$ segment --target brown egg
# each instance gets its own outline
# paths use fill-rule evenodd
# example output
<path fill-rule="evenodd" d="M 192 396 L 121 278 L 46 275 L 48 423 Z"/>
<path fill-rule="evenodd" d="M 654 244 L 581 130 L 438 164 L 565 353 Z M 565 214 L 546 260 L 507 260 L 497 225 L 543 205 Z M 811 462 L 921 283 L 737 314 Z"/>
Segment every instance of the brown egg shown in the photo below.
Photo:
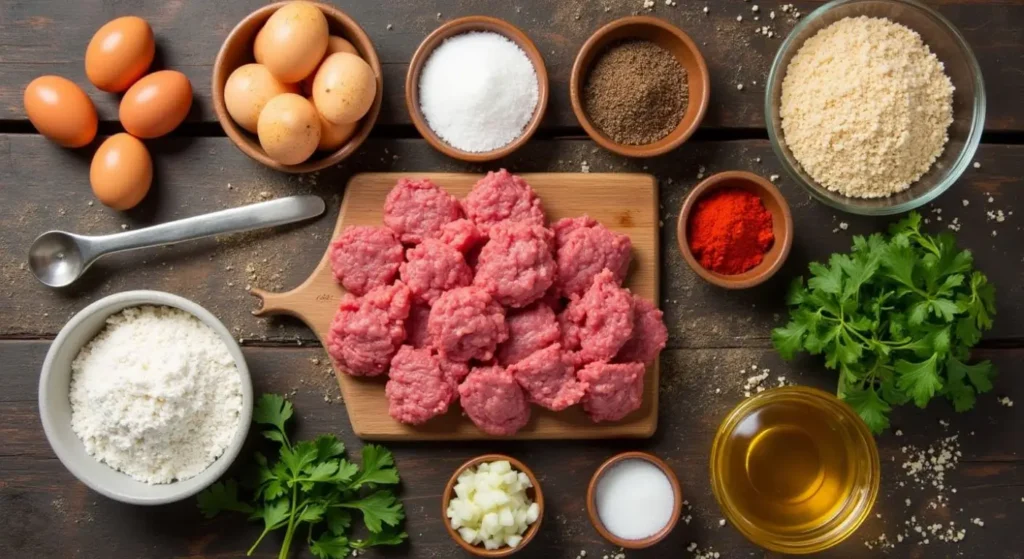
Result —
<path fill-rule="evenodd" d="M 45 137 L 65 147 L 77 148 L 87 145 L 95 138 L 98 125 L 98 118 L 94 105 L 84 91 L 74 83 L 60 76 L 42 76 L 33 80 L 25 89 L 23 99 L 25 111 L 31 123 Z"/>
<path fill-rule="evenodd" d="M 246 64 L 236 69 L 229 77 L 226 83 L 223 96 L 228 113 L 237 124 L 248 131 L 256 133 L 259 115 L 268 101 L 274 97 L 283 93 L 296 93 L 298 89 L 294 84 L 284 84 L 279 81 L 261 64 Z"/>
<path fill-rule="evenodd" d="M 359 126 L 359 121 L 343 124 L 335 124 L 325 119 L 317 112 L 321 127 L 321 134 L 317 149 L 325 151 L 334 151 L 338 149 L 347 141 L 351 138 Z"/>
<path fill-rule="evenodd" d="M 154 59 L 155 51 L 155 44 L 153 31 L 147 22 L 141 18 L 133 16 L 126 16 L 112 20 L 101 27 L 92 38 L 87 48 L 85 56 L 85 71 L 88 78 L 97 88 L 109 92 L 123 92 L 144 75 Z"/>
<path fill-rule="evenodd" d="M 133 85 L 122 98 L 119 110 L 120 120 L 126 131 L 139 138 L 155 138 L 169 133 L 186 118 L 192 103 L 192 89 L 188 78 L 180 72 L 169 70 L 164 70 L 147 75 Z"/>
<path fill-rule="evenodd" d="M 151 186 L 153 171 L 150 154 L 142 142 L 129 134 L 120 133 L 110 137 L 101 144 L 95 154 L 90 167 L 90 182 L 95 196 L 104 204 L 114 209 L 123 211 L 136 206 L 147 194 Z"/>
<path fill-rule="evenodd" d="M 270 100 L 259 115 L 257 132 L 262 147 L 270 157 L 281 164 L 293 165 L 303 162 L 315 152 L 320 142 L 321 130 L 318 113 L 311 102 L 297 94 L 285 93 Z"/>
<path fill-rule="evenodd" d="M 254 52 L 260 53 L 256 60 L 265 65 L 272 74 L 284 83 L 296 83 L 314 72 L 326 52 L 329 40 L 329 33 L 327 19 L 317 6 L 309 2 L 295 1 L 284 5 L 271 16 L 258 34 Z"/>
<path fill-rule="evenodd" d="M 324 59 L 337 52 L 347 52 L 359 56 L 358 51 L 351 42 L 339 36 L 331 35 L 328 42 L 328 47 L 324 55 Z M 301 86 L 302 94 L 308 97 L 312 94 L 312 87 L 316 72 L 314 72 L 301 81 Z"/>
<path fill-rule="evenodd" d="M 355 122 L 364 116 L 373 104 L 376 93 L 376 79 L 372 68 L 361 58 L 353 54 L 341 52 L 330 55 L 320 67 L 315 76 L 312 93 L 315 105 L 324 118 L 334 123 L 339 124 Z"/>

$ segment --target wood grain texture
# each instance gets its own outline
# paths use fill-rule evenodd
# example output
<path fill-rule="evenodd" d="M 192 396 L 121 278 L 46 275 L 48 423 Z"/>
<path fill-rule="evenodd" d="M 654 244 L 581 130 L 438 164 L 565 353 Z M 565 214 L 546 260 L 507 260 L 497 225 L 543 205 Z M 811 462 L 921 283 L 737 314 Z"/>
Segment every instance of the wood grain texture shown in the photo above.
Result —
<path fill-rule="evenodd" d="M 354 17 L 375 43 L 384 71 L 385 96 L 380 124 L 410 124 L 404 101 L 404 79 L 412 54 L 420 42 L 442 22 L 464 15 L 485 14 L 502 18 L 526 31 L 542 52 L 551 77 L 551 99 L 544 127 L 577 127 L 569 102 L 568 85 L 571 66 L 579 48 L 592 31 L 615 19 L 640 12 L 663 18 L 682 28 L 699 45 L 710 67 L 712 97 L 704 128 L 763 128 L 763 92 L 769 66 L 783 38 L 796 23 L 780 11 L 781 2 L 762 2 L 759 15 L 751 11 L 752 4 L 741 0 L 719 0 L 714 2 L 678 1 L 675 7 L 656 0 L 652 10 L 643 10 L 643 0 L 566 1 L 526 0 L 511 2 L 499 0 L 391 0 L 384 2 L 350 1 L 333 3 Z M 0 6 L 0 120 L 23 120 L 22 89 L 37 75 L 58 73 L 82 85 L 93 99 L 103 120 L 116 121 L 118 97 L 98 91 L 85 80 L 83 58 L 91 34 L 110 18 L 130 14 L 147 18 L 155 32 L 158 46 L 156 66 L 183 71 L 192 81 L 196 96 L 190 122 L 215 122 L 209 95 L 213 61 L 227 33 L 247 14 L 266 3 L 260 0 L 213 2 L 201 0 L 138 0 L 129 3 L 55 0 L 6 0 Z M 973 48 L 989 87 L 987 131 L 1024 131 L 1024 114 L 1019 109 L 1018 91 L 1024 90 L 1024 77 L 1019 68 L 1024 51 L 1024 4 L 1016 1 L 926 0 L 957 26 Z M 823 0 L 798 0 L 791 3 L 806 15 Z M 770 26 L 775 37 L 754 34 L 755 27 Z M 777 16 L 773 21 L 767 14 L 775 9 Z"/>
<path fill-rule="evenodd" d="M 771 380 L 782 374 L 791 382 L 832 390 L 836 379 L 813 358 L 786 365 L 772 350 L 738 348 L 673 350 L 663 353 L 658 433 L 647 441 L 497 441 L 430 443 L 389 442 L 402 476 L 401 497 L 407 510 L 410 543 L 398 549 L 368 552 L 367 558 L 446 559 L 462 556 L 443 528 L 439 513 L 441 494 L 450 474 L 466 459 L 489 452 L 504 452 L 520 459 L 534 470 L 546 494 L 546 516 L 537 540 L 515 557 L 525 559 L 576 559 L 583 549 L 589 559 L 599 559 L 615 549 L 601 540 L 586 518 L 584 497 L 590 476 L 607 457 L 624 450 L 644 450 L 660 456 L 675 470 L 689 505 L 684 511 L 691 521 L 681 522 L 665 542 L 643 552 L 627 552 L 628 559 L 672 559 L 692 557 L 683 551 L 692 542 L 719 552 L 722 558 L 777 557 L 754 547 L 730 526 L 718 526 L 721 514 L 710 489 L 706 459 L 716 428 L 726 413 L 741 400 L 746 369 L 753 365 L 771 369 Z M 982 396 L 975 411 L 958 415 L 942 402 L 920 411 L 910 405 L 895 412 L 893 431 L 878 438 L 883 470 L 882 487 L 874 513 L 860 530 L 839 547 L 814 557 L 833 559 L 880 557 L 921 559 L 962 557 L 1018 559 L 1024 546 L 1024 533 L 1018 528 L 1024 488 L 1024 412 L 1024 376 L 1013 372 L 1024 357 L 1024 350 L 990 350 L 978 356 L 992 359 L 1003 372 L 996 380 L 995 393 Z M 106 500 L 74 479 L 56 459 L 44 438 L 38 419 L 35 382 L 48 346 L 46 341 L 0 341 L 0 385 L 4 386 L 0 410 L 0 513 L 10 521 L 0 524 L 0 557 L 26 559 L 46 558 L 93 559 L 98 557 L 162 559 L 201 558 L 242 559 L 261 528 L 238 517 L 204 521 L 192 500 L 162 507 L 135 507 Z M 291 394 L 297 417 L 295 437 L 310 438 L 322 433 L 337 433 L 357 459 L 362 444 L 350 427 L 343 404 L 323 402 L 325 392 L 334 403 L 338 387 L 313 360 L 325 359 L 320 348 L 249 348 L 244 349 L 257 394 L 268 391 Z M 939 437 L 959 434 L 962 454 L 959 467 L 946 473 L 948 506 L 931 509 L 937 490 L 918 486 L 903 473 L 903 445 L 926 447 Z M 932 538 L 927 546 L 916 533 L 886 554 L 867 550 L 863 543 L 885 533 L 889 539 L 910 530 L 903 524 L 913 516 L 923 525 L 953 522 L 968 533 L 961 544 L 943 543 Z M 270 536 L 254 557 L 275 558 L 280 539 Z M 241 458 L 263 445 L 254 431 Z M 996 395 L 1016 399 L 1013 409 L 996 404 Z M 984 528 L 969 523 L 973 517 L 984 521 Z M 295 558 L 312 557 L 301 551 Z"/>
<path fill-rule="evenodd" d="M 621 421 L 595 423 L 577 406 L 557 413 L 533 405 L 530 422 L 513 437 L 491 437 L 480 431 L 455 405 L 445 414 L 418 426 L 405 425 L 390 418 L 384 390 L 385 377 L 361 378 L 336 371 L 353 431 L 361 438 L 373 440 L 400 440 L 557 439 L 649 438 L 657 428 L 658 404 L 658 368 L 656 364 L 648 368 L 645 379 L 643 405 Z M 586 214 L 615 231 L 630 236 L 633 248 L 633 261 L 625 285 L 638 295 L 653 300 L 659 300 L 659 281 L 658 188 L 653 176 L 637 174 L 529 173 L 521 176 L 531 185 L 543 202 L 545 213 L 550 222 Z M 352 226 L 382 226 L 384 200 L 400 177 L 428 178 L 458 198 L 464 198 L 482 176 L 474 174 L 412 173 L 371 173 L 355 175 L 347 184 L 332 239 L 337 238 L 345 228 Z M 328 250 L 309 277 L 294 289 L 283 293 L 269 293 L 260 289 L 253 294 L 263 299 L 263 306 L 256 316 L 285 314 L 299 318 L 313 330 L 322 345 L 326 347 L 331 322 L 345 290 L 334 279 Z"/>
<path fill-rule="evenodd" d="M 895 218 L 871 218 L 845 215 L 814 201 L 784 174 L 766 141 L 690 142 L 672 154 L 650 160 L 630 160 L 604 152 L 588 141 L 532 141 L 513 156 L 486 166 L 462 164 L 435 152 L 422 140 L 370 140 L 353 158 L 316 176 L 289 176 L 263 168 L 239 152 L 226 138 L 168 138 L 147 142 L 154 154 L 155 184 L 141 206 L 122 215 L 96 203 L 87 183 L 89 150 L 66 151 L 35 135 L 0 135 L 0 189 L 6 202 L 0 205 L 0 318 L 0 337 L 52 338 L 70 316 L 90 302 L 113 292 L 146 288 L 168 291 L 190 298 L 212 311 L 247 344 L 297 345 L 318 342 L 300 321 L 287 318 L 260 319 L 250 314 L 255 305 L 246 286 L 282 291 L 308 278 L 328 246 L 347 181 L 356 172 L 482 172 L 504 166 L 515 172 L 548 171 L 634 172 L 655 174 L 660 184 L 661 304 L 670 333 L 669 348 L 769 346 L 769 330 L 784 318 L 782 293 L 795 276 L 806 273 L 808 261 L 827 259 L 832 252 L 849 250 L 852 235 L 883 231 Z M 697 183 L 702 167 L 704 176 L 724 170 L 748 170 L 763 176 L 782 175 L 775 181 L 789 202 L 794 220 L 794 244 L 785 267 L 768 284 L 740 292 L 727 292 L 704 282 L 688 268 L 678 251 L 674 222 L 687 192 Z M 985 343 L 1002 345 L 1024 342 L 1024 262 L 1020 247 L 1024 245 L 1023 146 L 983 145 L 978 154 L 979 169 L 970 168 L 960 181 L 934 203 L 922 209 L 931 231 L 943 231 L 956 218 L 960 245 L 973 251 L 977 264 L 997 286 L 998 315 Z M 328 200 L 328 213 L 318 221 L 274 230 L 199 241 L 108 257 L 95 264 L 78 284 L 55 292 L 36 282 L 24 265 L 26 252 L 34 237 L 48 229 L 64 229 L 85 234 L 104 234 L 171 220 L 273 197 L 314 193 Z M 993 221 L 988 213 L 1003 211 L 1004 222 Z"/>

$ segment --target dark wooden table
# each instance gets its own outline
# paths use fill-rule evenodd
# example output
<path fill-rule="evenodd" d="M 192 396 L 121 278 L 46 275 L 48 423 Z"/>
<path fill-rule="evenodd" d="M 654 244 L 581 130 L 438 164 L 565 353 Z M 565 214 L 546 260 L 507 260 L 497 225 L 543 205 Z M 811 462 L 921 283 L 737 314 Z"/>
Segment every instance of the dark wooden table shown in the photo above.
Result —
<path fill-rule="evenodd" d="M 230 28 L 261 2 L 45 0 L 0 1 L 0 403 L 0 558 L 241 557 L 260 530 L 235 519 L 204 521 L 191 501 L 149 509 L 116 503 L 89 490 L 66 471 L 45 441 L 37 411 L 37 378 L 46 349 L 66 320 L 88 303 L 114 292 L 143 288 L 169 291 L 193 299 L 219 316 L 241 338 L 257 391 L 294 392 L 301 437 L 332 431 L 357 450 L 336 385 L 318 362 L 326 357 L 309 330 L 295 320 L 255 320 L 248 285 L 277 289 L 294 286 L 309 274 L 326 246 L 347 177 L 365 171 L 473 171 L 505 166 L 515 171 L 643 171 L 655 174 L 661 183 L 663 268 L 661 305 L 671 334 L 664 356 L 659 430 L 649 441 L 446 444 L 392 444 L 402 475 L 410 544 L 384 555 L 424 559 L 461 556 L 443 529 L 438 500 L 451 470 L 468 457 L 488 451 L 510 452 L 533 466 L 544 486 L 549 504 L 542 533 L 519 558 L 600 558 L 614 551 L 588 524 L 583 503 L 587 479 L 602 460 L 624 449 L 645 449 L 664 457 L 678 473 L 689 503 L 688 516 L 663 544 L 627 557 L 690 557 L 690 542 L 723 557 L 770 557 L 725 525 L 710 490 L 706 466 L 713 432 L 725 413 L 743 398 L 742 387 L 751 365 L 771 369 L 771 377 L 834 390 L 835 378 L 817 359 L 785 364 L 771 348 L 768 332 L 784 318 L 781 293 L 789 279 L 805 270 L 807 262 L 847 248 L 852 235 L 882 230 L 889 220 L 844 215 L 815 202 L 784 176 L 779 182 L 797 221 L 793 253 L 779 277 L 759 288 L 737 294 L 710 287 L 690 272 L 676 250 L 674 221 L 683 198 L 699 174 L 741 168 L 764 175 L 783 174 L 766 140 L 762 111 L 763 83 L 780 39 L 754 35 L 754 25 L 767 25 L 783 37 L 794 24 L 776 2 L 761 0 L 759 23 L 745 0 L 655 2 L 653 13 L 680 25 L 703 47 L 712 75 L 712 104 L 700 133 L 678 151 L 651 161 L 626 160 L 598 149 L 584 137 L 568 105 L 567 82 L 574 54 L 590 31 L 615 18 L 642 11 L 642 0 L 404 0 L 338 2 L 372 35 L 384 66 L 385 103 L 375 135 L 349 162 L 311 177 L 274 173 L 245 158 L 224 136 L 213 116 L 209 87 L 213 58 Z M 983 395 L 973 412 L 957 414 L 938 400 L 926 410 L 900 409 L 893 417 L 894 431 L 878 438 L 883 460 L 883 487 L 875 513 L 853 537 L 823 557 L 1021 557 L 1024 552 L 1024 376 L 1024 231 L 1024 162 L 1024 3 L 1020 0 L 939 0 L 931 2 L 967 36 L 984 70 L 989 97 L 986 133 L 974 167 L 925 214 L 936 231 L 958 218 L 960 243 L 970 248 L 998 290 L 998 318 L 977 354 L 993 360 L 1001 370 L 994 393 Z M 191 78 L 197 96 L 189 121 L 169 137 L 149 142 L 156 168 L 155 188 L 140 207 L 122 215 L 93 202 L 87 170 L 93 149 L 63 150 L 34 133 L 22 110 L 22 88 L 38 74 L 60 74 L 85 86 L 82 57 L 91 33 L 110 18 L 128 14 L 144 16 L 158 35 L 158 65 L 182 70 Z M 421 39 L 444 20 L 479 12 L 505 18 L 527 31 L 543 51 L 551 78 L 552 97 L 544 127 L 526 147 L 506 160 L 484 167 L 461 164 L 435 152 L 415 134 L 401 98 L 407 62 Z M 308 192 L 327 198 L 331 214 L 309 225 L 256 234 L 208 240 L 105 259 L 71 289 L 50 290 L 37 283 L 26 269 L 25 253 L 34 236 L 53 227 L 85 233 L 110 233 L 273 197 Z M 924 448 L 943 436 L 958 435 L 962 453 L 958 468 L 946 473 L 948 505 L 936 505 L 937 489 L 919 486 L 902 473 L 908 444 Z M 968 533 L 958 544 L 918 534 L 904 524 L 912 519 L 923 526 L 951 523 Z M 117 132 L 116 98 L 86 87 L 102 118 L 101 135 Z M 904 532 L 910 537 L 883 551 L 876 544 L 881 533 L 893 542 Z M 1017 408 L 997 404 L 997 396 L 1018 400 Z M 985 212 L 999 210 L 1009 217 L 992 222 Z M 805 14 L 821 2 L 796 1 Z M 277 556 L 270 541 L 256 555 Z"/>

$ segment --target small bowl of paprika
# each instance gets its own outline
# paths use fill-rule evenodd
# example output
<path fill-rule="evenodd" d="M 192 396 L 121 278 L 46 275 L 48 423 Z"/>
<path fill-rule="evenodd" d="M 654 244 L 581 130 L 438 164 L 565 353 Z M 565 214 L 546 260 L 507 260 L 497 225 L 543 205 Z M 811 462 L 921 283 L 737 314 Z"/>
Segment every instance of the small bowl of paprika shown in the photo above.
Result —
<path fill-rule="evenodd" d="M 792 245 L 793 225 L 789 205 L 776 186 L 764 178 L 749 172 L 729 171 L 713 175 L 697 185 L 686 198 L 678 218 L 677 231 L 680 251 L 688 264 L 701 278 L 715 285 L 729 289 L 744 289 L 764 283 L 779 270 L 788 256 Z"/>

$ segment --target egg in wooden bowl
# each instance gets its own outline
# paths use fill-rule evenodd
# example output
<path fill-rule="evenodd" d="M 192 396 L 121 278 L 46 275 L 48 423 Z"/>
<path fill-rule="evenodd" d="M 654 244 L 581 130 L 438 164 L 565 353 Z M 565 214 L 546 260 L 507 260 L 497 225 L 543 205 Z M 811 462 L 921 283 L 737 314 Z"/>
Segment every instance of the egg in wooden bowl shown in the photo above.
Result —
<path fill-rule="evenodd" d="M 244 153 L 263 164 L 280 171 L 295 173 L 316 171 L 335 165 L 352 154 L 368 136 L 380 112 L 383 85 L 381 66 L 372 42 L 360 26 L 341 10 L 325 4 L 303 1 L 270 4 L 250 14 L 233 29 L 223 44 L 214 65 L 212 84 L 214 107 L 219 121 L 226 134 Z"/>

